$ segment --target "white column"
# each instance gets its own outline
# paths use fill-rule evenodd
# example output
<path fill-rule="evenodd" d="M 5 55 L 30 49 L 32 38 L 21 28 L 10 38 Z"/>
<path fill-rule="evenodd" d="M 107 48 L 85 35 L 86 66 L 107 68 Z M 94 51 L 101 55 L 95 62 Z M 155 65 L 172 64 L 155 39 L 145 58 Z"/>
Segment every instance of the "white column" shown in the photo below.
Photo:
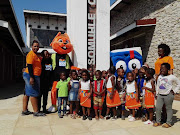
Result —
<path fill-rule="evenodd" d="M 74 47 L 74 53 L 72 53 L 72 58 L 74 65 L 80 68 L 87 68 L 87 0 L 67 0 L 67 32 Z"/>
<path fill-rule="evenodd" d="M 30 48 L 31 44 L 30 46 L 30 30 L 29 23 L 29 19 L 27 17 L 26 26 L 26 39 L 27 39 L 26 43 L 28 48 Z"/>
<path fill-rule="evenodd" d="M 96 69 L 102 70 L 106 70 L 109 69 L 110 63 L 110 0 L 97 0 L 97 14 L 96 12 L 97 17 L 96 36 L 97 34 L 96 39 Z"/>
<path fill-rule="evenodd" d="M 87 68 L 87 4 L 88 0 L 67 0 L 67 32 L 69 36 L 74 47 L 74 55 L 72 52 L 73 58 L 73 62 L 75 66 L 82 68 Z M 102 70 L 106 70 L 109 68 L 110 62 L 110 0 L 97 0 L 96 23 L 96 69 Z"/>

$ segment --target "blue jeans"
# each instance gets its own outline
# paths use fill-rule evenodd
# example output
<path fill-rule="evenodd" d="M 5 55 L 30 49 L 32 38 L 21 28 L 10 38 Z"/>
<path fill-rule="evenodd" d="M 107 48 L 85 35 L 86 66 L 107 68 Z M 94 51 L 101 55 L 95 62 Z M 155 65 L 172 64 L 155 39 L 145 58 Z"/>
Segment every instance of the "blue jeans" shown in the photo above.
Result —
<path fill-rule="evenodd" d="M 40 77 L 38 76 L 34 76 L 34 83 L 33 87 L 30 83 L 30 75 L 28 73 L 24 72 L 23 73 L 23 78 L 25 82 L 25 95 L 33 97 L 38 97 L 40 93 Z"/>
<path fill-rule="evenodd" d="M 58 113 L 61 114 L 61 109 L 62 101 L 63 99 L 63 114 L 66 114 L 66 110 L 67 102 L 68 97 L 58 97 Z"/>

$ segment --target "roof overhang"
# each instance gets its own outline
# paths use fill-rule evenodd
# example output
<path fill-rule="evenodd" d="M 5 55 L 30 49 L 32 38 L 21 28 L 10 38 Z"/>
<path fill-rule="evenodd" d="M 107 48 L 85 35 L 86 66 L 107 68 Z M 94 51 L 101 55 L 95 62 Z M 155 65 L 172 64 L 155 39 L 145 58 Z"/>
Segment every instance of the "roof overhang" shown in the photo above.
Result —
<path fill-rule="evenodd" d="M 65 14 L 52 12 L 36 11 L 32 10 L 23 10 L 25 16 L 25 14 L 32 14 L 45 15 L 54 16 L 64 17 L 68 16 Z"/>
<path fill-rule="evenodd" d="M 111 16 L 112 16 L 118 12 L 118 13 L 122 12 L 121 9 L 126 6 L 131 5 L 132 0 L 117 0 L 111 5 L 110 10 L 110 12 Z"/>
<path fill-rule="evenodd" d="M 16 37 L 11 27 L 8 22 L 0 20 L 0 39 L 4 42 L 5 42 L 6 45 L 9 45 L 7 46 L 6 47 L 13 51 L 14 54 L 20 54 L 20 53 L 24 55 L 23 49 L 22 51 L 20 44 L 18 43 L 20 42 L 18 42 Z"/>
<path fill-rule="evenodd" d="M 150 19 L 138 20 L 131 24 L 125 27 L 111 36 L 110 39 L 111 40 L 115 39 L 116 38 L 129 31 L 137 27 L 150 26 L 156 25 L 156 18 L 152 19 Z"/>
<path fill-rule="evenodd" d="M 0 12 L 2 16 L 1 15 L 1 20 L 6 21 L 8 22 L 8 26 L 11 26 L 11 30 L 13 31 L 14 35 L 15 36 L 17 41 L 21 47 L 25 47 L 24 39 L 23 39 L 19 24 L 14 10 L 11 0 L 0 0 Z"/>

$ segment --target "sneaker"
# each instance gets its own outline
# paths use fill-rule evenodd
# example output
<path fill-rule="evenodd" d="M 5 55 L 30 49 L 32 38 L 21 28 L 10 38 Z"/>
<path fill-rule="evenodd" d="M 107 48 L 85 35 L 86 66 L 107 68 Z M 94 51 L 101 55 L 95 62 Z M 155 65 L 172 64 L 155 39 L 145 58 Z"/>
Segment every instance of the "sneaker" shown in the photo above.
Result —
<path fill-rule="evenodd" d="M 92 117 L 90 116 L 86 117 L 90 120 L 92 120 Z"/>
<path fill-rule="evenodd" d="M 129 119 L 130 123 L 131 122 L 135 121 L 135 119 L 136 118 L 132 117 L 130 118 Z"/>
<path fill-rule="evenodd" d="M 37 112 L 33 113 L 33 116 L 37 117 L 41 117 L 42 115 L 42 117 L 46 116 L 46 114 L 41 112 Z"/>
<path fill-rule="evenodd" d="M 125 116 L 123 114 L 121 117 L 121 120 L 125 120 Z"/>
<path fill-rule="evenodd" d="M 27 110 L 26 111 L 22 111 L 21 115 L 22 113 L 22 116 L 33 114 L 34 113 Z"/>
<path fill-rule="evenodd" d="M 104 116 L 106 117 L 106 120 L 110 119 L 111 116 L 109 115 Z"/>
<path fill-rule="evenodd" d="M 87 118 L 84 114 L 82 120 L 86 120 Z"/>
<path fill-rule="evenodd" d="M 117 116 L 113 116 L 111 120 L 113 120 L 111 121 L 117 120 Z"/>
<path fill-rule="evenodd" d="M 45 109 L 44 108 L 43 113 L 47 114 L 51 113 L 47 110 Z"/>
<path fill-rule="evenodd" d="M 129 119 L 134 116 L 130 115 L 129 114 L 128 119 Z"/>
<path fill-rule="evenodd" d="M 149 120 L 148 120 L 143 123 L 146 125 L 153 125 L 153 122 Z"/>
<path fill-rule="evenodd" d="M 59 118 L 63 118 L 63 117 L 59 112 L 58 114 Z"/>
<path fill-rule="evenodd" d="M 57 112 L 58 108 L 57 110 L 57 106 L 52 105 L 48 110 L 48 112 L 54 113 Z"/>

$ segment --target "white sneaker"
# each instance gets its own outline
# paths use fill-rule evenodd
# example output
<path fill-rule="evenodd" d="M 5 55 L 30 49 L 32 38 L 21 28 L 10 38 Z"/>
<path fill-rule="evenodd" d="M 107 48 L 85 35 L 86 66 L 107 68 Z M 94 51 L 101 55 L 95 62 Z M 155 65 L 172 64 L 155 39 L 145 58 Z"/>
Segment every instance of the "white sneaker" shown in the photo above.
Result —
<path fill-rule="evenodd" d="M 143 123 L 146 125 L 153 125 L 153 122 L 149 120 L 148 120 Z"/>
<path fill-rule="evenodd" d="M 130 115 L 129 114 L 128 119 L 129 119 L 134 116 Z"/>
<path fill-rule="evenodd" d="M 132 116 L 133 117 L 129 118 L 130 123 L 131 122 L 135 121 L 135 118 Z"/>

